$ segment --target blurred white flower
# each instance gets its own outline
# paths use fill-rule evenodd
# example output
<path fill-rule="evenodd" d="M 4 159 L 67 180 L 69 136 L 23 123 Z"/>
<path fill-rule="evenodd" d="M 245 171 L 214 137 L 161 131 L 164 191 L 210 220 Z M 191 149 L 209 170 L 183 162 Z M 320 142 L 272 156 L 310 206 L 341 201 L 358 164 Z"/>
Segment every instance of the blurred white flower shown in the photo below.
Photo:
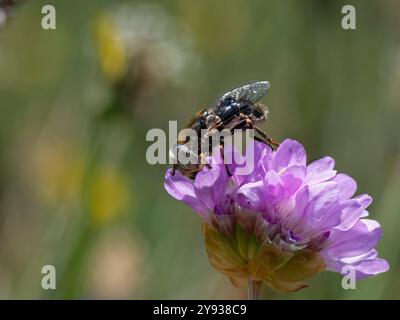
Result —
<path fill-rule="evenodd" d="M 126 4 L 116 7 L 114 6 L 112 10 L 103 12 L 97 22 L 97 32 L 96 36 L 100 46 L 102 65 L 114 56 L 112 60 L 115 70 L 110 70 L 117 74 L 121 73 L 120 67 L 124 66 L 128 68 L 130 73 L 144 73 L 153 80 L 179 82 L 189 62 L 192 70 L 198 60 L 195 54 L 190 39 L 177 24 L 176 18 L 168 14 L 162 6 L 155 4 L 143 4 L 131 5 Z"/>
<path fill-rule="evenodd" d="M 6 24 L 7 20 L 7 16 L 6 11 L 2 8 L 0 8 L 0 27 L 2 27 Z"/>

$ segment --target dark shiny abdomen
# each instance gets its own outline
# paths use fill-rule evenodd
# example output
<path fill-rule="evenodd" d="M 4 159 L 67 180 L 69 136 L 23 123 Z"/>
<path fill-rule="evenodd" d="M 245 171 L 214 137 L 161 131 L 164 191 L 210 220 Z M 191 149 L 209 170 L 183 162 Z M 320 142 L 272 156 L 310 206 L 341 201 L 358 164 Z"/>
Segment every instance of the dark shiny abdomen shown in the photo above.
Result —
<path fill-rule="evenodd" d="M 227 98 L 218 104 L 214 109 L 214 113 L 221 118 L 221 119 L 225 125 L 241 114 L 248 116 L 252 118 L 261 120 L 264 116 L 263 111 L 256 108 L 256 104 L 249 101 L 237 101 L 232 98 Z"/>

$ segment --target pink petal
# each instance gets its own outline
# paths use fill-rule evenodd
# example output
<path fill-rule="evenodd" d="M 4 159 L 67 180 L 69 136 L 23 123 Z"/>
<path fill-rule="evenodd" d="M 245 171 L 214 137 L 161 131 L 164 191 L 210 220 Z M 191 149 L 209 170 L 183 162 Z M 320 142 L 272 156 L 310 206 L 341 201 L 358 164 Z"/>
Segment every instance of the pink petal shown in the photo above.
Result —
<path fill-rule="evenodd" d="M 274 163 L 275 169 L 278 172 L 282 169 L 293 165 L 298 166 L 306 166 L 306 153 L 304 147 L 299 142 L 289 139 L 285 139 L 282 143 L 278 148 L 275 155 L 274 159 Z"/>
<path fill-rule="evenodd" d="M 316 183 L 326 181 L 336 176 L 336 170 L 333 170 L 335 164 L 334 160 L 330 157 L 325 157 L 320 159 L 313 162 L 307 166 L 307 182 L 310 183 Z"/>
<path fill-rule="evenodd" d="M 194 190 L 193 181 L 186 177 L 182 175 L 179 171 L 175 171 L 175 175 L 172 175 L 172 170 L 168 169 L 165 177 L 165 181 L 164 186 L 167 192 L 173 197 L 183 202 L 191 207 L 200 214 L 205 219 L 207 215 L 206 213 L 207 209 L 202 200 L 198 199 L 196 195 Z"/>
<path fill-rule="evenodd" d="M 381 228 L 378 222 L 368 219 L 360 219 L 350 230 L 344 231 L 338 229 L 332 230 L 329 240 L 331 244 L 321 252 L 326 255 L 331 257 L 335 257 L 340 259 L 355 256 L 359 256 L 369 251 L 375 247 L 381 236 Z"/>

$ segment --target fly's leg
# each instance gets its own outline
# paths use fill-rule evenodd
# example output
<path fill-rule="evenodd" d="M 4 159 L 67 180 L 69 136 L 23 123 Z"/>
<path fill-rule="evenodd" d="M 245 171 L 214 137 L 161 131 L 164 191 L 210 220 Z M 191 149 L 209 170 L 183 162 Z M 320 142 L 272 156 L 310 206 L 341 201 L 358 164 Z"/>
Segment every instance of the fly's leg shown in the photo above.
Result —
<path fill-rule="evenodd" d="M 232 175 L 232 174 L 229 168 L 227 163 L 225 162 L 224 153 L 224 146 L 223 141 L 220 146 L 220 151 L 222 156 L 223 162 L 225 166 L 228 176 L 231 177 Z"/>
<path fill-rule="evenodd" d="M 255 136 L 254 139 L 256 141 L 266 144 L 271 147 L 271 145 L 263 138 L 261 138 L 257 136 Z"/>
<path fill-rule="evenodd" d="M 256 126 L 253 127 L 256 132 L 262 136 L 262 137 L 267 143 L 269 145 L 274 149 L 278 148 L 280 144 L 268 136 L 268 134 L 261 129 Z"/>
<path fill-rule="evenodd" d="M 272 139 L 262 130 L 256 126 L 254 126 L 254 123 L 248 116 L 241 113 L 240 116 L 239 114 L 241 120 L 231 129 L 244 129 L 242 130 L 249 129 L 253 129 L 262 137 L 259 137 L 255 136 L 254 138 L 255 140 L 263 143 L 269 146 L 273 149 L 275 149 L 280 145 Z"/>

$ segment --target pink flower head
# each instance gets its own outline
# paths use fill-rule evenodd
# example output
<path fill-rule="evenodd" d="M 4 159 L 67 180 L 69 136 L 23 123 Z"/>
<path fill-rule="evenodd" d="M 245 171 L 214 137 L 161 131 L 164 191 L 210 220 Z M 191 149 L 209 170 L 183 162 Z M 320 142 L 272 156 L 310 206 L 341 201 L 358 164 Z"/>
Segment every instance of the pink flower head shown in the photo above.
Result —
<path fill-rule="evenodd" d="M 227 227 L 220 225 L 228 221 L 232 224 L 247 217 L 256 217 L 256 224 L 250 233 L 257 229 L 257 237 L 273 245 L 283 253 L 295 253 L 302 250 L 314 253 L 323 261 L 323 269 L 343 273 L 343 267 L 348 266 L 354 269 L 358 280 L 387 271 L 389 266 L 386 260 L 378 258 L 375 248 L 381 236 L 381 227 L 375 220 L 367 219 L 368 214 L 366 210 L 373 198 L 365 194 L 354 197 L 357 186 L 355 181 L 350 176 L 334 171 L 334 160 L 328 156 L 306 165 L 306 149 L 298 142 L 287 138 L 275 152 L 263 143 L 255 142 L 254 163 L 254 171 L 247 175 L 237 175 L 237 164 L 225 165 L 220 151 L 216 152 L 209 160 L 210 166 L 205 168 L 192 180 L 177 172 L 173 175 L 170 169 L 166 172 L 165 187 L 169 194 L 193 208 L 208 225 L 213 225 L 221 230 Z M 269 272 L 265 279 L 277 284 Z M 250 259 L 237 254 L 243 258 L 244 264 L 249 263 Z"/>

